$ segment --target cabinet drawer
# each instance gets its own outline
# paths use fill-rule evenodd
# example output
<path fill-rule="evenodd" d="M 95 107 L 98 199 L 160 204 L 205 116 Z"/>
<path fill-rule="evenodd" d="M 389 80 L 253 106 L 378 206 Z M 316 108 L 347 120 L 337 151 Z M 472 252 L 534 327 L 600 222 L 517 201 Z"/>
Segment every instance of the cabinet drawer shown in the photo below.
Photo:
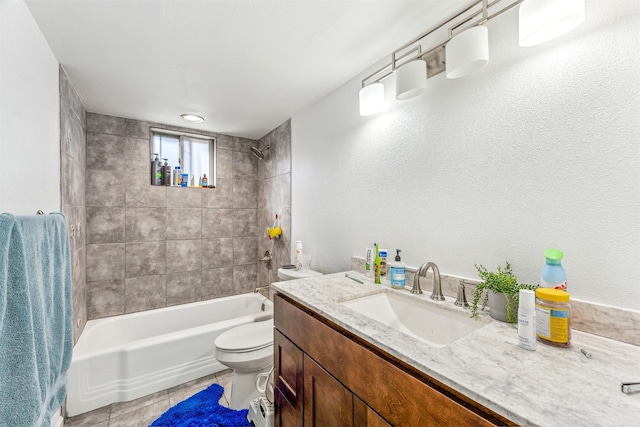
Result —
<path fill-rule="evenodd" d="M 274 299 L 275 307 L 274 326 L 371 408 L 394 426 L 430 426 L 447 425 L 483 426 L 513 424 L 509 421 L 472 401 L 462 399 L 452 393 L 444 394 L 447 389 L 443 386 L 444 392 L 435 388 L 439 384 L 427 376 L 419 377 L 400 368 L 401 363 L 390 356 L 376 353 L 367 348 L 347 331 L 279 294 Z"/>

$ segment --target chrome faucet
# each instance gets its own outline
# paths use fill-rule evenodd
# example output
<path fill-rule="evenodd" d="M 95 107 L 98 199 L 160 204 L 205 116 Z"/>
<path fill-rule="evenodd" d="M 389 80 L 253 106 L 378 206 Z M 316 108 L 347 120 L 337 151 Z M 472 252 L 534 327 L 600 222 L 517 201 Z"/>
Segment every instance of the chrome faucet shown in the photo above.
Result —
<path fill-rule="evenodd" d="M 430 298 L 434 300 L 441 301 L 445 299 L 442 293 L 440 273 L 437 265 L 432 262 L 427 262 L 420 266 L 414 277 L 414 283 L 413 287 L 410 292 L 416 294 L 422 294 L 419 277 L 426 277 L 427 272 L 431 267 L 433 270 L 434 280 L 434 284 L 432 293 Z"/>

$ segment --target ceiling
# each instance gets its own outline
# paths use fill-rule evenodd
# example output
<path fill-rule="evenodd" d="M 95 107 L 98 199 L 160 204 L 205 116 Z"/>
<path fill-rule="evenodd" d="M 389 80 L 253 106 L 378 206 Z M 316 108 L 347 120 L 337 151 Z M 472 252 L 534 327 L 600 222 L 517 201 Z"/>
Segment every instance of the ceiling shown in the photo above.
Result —
<path fill-rule="evenodd" d="M 24 0 L 59 62 L 64 66 L 87 110 L 91 112 L 194 128 L 256 139 L 261 137 L 305 107 L 314 103 L 465 4 L 469 0 L 287 0 Z M 206 122 L 193 125 L 180 119 L 182 112 L 202 115 Z"/>

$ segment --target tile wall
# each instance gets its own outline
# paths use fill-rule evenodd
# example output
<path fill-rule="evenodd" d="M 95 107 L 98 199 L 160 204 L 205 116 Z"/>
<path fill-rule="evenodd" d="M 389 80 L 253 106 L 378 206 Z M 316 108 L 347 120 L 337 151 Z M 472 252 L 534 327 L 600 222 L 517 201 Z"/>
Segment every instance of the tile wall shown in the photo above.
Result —
<path fill-rule="evenodd" d="M 72 295 L 74 323 L 74 343 L 79 337 L 87 320 L 86 299 L 86 236 L 85 201 L 86 135 L 86 114 L 83 105 L 65 71 L 61 65 L 59 75 L 60 105 L 61 182 L 61 210 L 66 216 L 70 228 L 73 284 Z"/>
<path fill-rule="evenodd" d="M 288 120 L 258 140 L 258 148 L 271 147 L 264 152 L 265 158 L 258 161 L 259 192 L 258 203 L 259 255 L 263 258 L 265 251 L 269 250 L 273 258 L 271 271 L 267 269 L 265 263 L 258 263 L 258 274 L 259 286 L 267 286 L 271 283 L 277 281 L 277 270 L 280 266 L 291 263 L 291 121 Z M 266 233 L 266 228 L 273 226 L 276 214 L 283 216 L 280 222 L 283 233 L 281 239 L 269 240 Z"/>
<path fill-rule="evenodd" d="M 258 283 L 258 193 L 260 188 L 258 159 L 250 153 L 250 148 L 256 141 L 243 138 L 91 113 L 87 113 L 86 180 L 86 206 L 87 226 L 86 267 L 88 319 L 92 319 L 186 303 L 252 291 Z M 217 184 L 215 189 L 150 186 L 150 165 L 149 130 L 151 126 L 217 137 Z"/>

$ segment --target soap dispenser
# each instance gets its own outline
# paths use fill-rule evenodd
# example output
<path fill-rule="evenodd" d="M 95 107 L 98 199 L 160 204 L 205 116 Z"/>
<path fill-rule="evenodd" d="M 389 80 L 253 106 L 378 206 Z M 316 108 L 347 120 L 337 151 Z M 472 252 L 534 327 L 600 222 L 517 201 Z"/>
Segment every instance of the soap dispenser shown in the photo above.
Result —
<path fill-rule="evenodd" d="M 390 283 L 392 288 L 403 289 L 405 288 L 406 281 L 405 278 L 405 264 L 401 260 L 400 254 L 401 250 L 400 249 L 396 249 L 397 254 L 394 262 L 390 264 Z"/>

